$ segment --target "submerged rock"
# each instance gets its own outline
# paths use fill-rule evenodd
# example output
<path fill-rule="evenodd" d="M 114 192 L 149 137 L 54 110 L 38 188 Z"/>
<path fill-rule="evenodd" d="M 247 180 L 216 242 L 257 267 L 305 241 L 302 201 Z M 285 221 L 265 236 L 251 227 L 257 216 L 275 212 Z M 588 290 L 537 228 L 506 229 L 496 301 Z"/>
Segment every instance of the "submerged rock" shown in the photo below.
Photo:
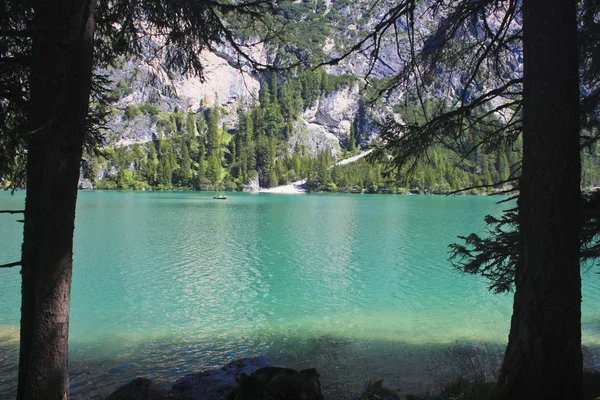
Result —
<path fill-rule="evenodd" d="M 263 367 L 273 364 L 271 360 L 264 356 L 252 358 L 247 358 L 234 361 L 219 369 L 210 370 L 188 375 L 178 380 L 172 387 L 171 394 L 183 399 L 204 400 L 224 400 L 232 391 L 238 387 L 241 374 L 249 375 Z"/>
<path fill-rule="evenodd" d="M 163 400 L 168 398 L 168 391 L 154 384 L 152 380 L 145 378 L 137 378 L 114 392 L 107 397 L 106 400 Z"/>
<path fill-rule="evenodd" d="M 268 366 L 259 369 L 249 376 L 245 374 L 240 374 L 240 383 L 239 388 L 232 391 L 226 400 L 324 400 L 320 387 L 319 375 L 314 368 L 298 371 L 288 368 Z"/>

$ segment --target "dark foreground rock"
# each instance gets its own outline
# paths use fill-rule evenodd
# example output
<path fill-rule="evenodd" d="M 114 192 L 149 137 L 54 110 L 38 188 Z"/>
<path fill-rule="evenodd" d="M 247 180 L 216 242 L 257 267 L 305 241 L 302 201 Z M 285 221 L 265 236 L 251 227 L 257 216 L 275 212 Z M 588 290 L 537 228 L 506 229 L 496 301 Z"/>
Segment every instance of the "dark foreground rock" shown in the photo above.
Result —
<path fill-rule="evenodd" d="M 106 400 L 163 400 L 167 399 L 178 400 L 303 400 L 323 400 L 320 388 L 319 375 L 314 368 L 301 371 L 297 371 L 292 369 L 272 366 L 273 361 L 263 356 L 253 358 L 248 358 L 234 361 L 221 368 L 188 375 L 178 380 L 172 387 L 170 393 L 146 378 L 138 378 L 112 393 Z"/>
<path fill-rule="evenodd" d="M 292 369 L 280 367 L 267 366 L 260 369 L 248 376 L 245 374 L 241 374 L 239 388 L 234 390 L 227 398 L 227 400 L 324 400 L 320 388 L 319 375 L 314 368 L 309 369 L 298 372 Z"/>
<path fill-rule="evenodd" d="M 232 391 L 238 387 L 241 374 L 249 375 L 261 368 L 267 366 L 272 365 L 273 361 L 263 356 L 252 358 L 247 358 L 234 361 L 219 369 L 210 370 L 188 375 L 180 379 L 172 386 L 171 393 L 179 398 L 198 400 L 224 400 Z"/>
<path fill-rule="evenodd" d="M 600 398 L 600 373 L 596 373 L 584 372 L 583 377 L 583 400 L 594 400 Z"/>
<path fill-rule="evenodd" d="M 144 378 L 136 378 L 131 382 L 120 388 L 107 397 L 106 400 L 163 400 L 167 398 L 168 394 L 167 390 L 155 384 L 150 379 Z"/>

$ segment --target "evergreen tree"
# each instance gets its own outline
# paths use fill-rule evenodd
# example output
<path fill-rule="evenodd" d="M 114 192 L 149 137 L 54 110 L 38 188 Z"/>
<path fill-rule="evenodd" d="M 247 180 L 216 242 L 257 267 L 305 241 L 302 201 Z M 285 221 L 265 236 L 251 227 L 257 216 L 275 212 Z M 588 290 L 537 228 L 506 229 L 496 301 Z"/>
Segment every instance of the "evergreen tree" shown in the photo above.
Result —
<path fill-rule="evenodd" d="M 292 158 L 292 168 L 295 172 L 297 178 L 302 178 L 306 177 L 302 174 L 302 168 L 300 156 L 298 154 L 294 154 Z"/>
<path fill-rule="evenodd" d="M 206 178 L 213 186 L 217 184 L 221 179 L 222 172 L 221 161 L 216 153 L 212 153 L 208 158 L 207 162 L 206 173 Z"/>
<path fill-rule="evenodd" d="M 265 125 L 265 131 L 267 136 L 274 137 L 279 139 L 283 139 L 283 117 L 280 110 L 279 103 L 275 102 L 271 102 L 267 107 L 265 111 L 265 117 L 264 121 Z"/>
<path fill-rule="evenodd" d="M 215 152 L 219 153 L 220 149 L 220 114 L 217 108 L 213 108 L 208 110 L 208 124 L 206 137 L 207 143 L 207 150 L 209 155 L 211 155 Z"/>
<path fill-rule="evenodd" d="M 186 117 L 186 133 L 191 136 L 196 136 L 197 132 L 196 117 L 194 113 L 190 112 L 189 111 Z"/>
<path fill-rule="evenodd" d="M 204 116 L 200 114 L 196 119 L 196 131 L 199 136 L 205 135 L 207 131 L 207 125 Z"/>
<path fill-rule="evenodd" d="M 272 142 L 264 135 L 260 135 L 256 144 L 256 168 L 258 172 L 259 182 L 260 186 L 268 188 L 277 184 L 274 180 L 272 182 L 272 169 L 275 156 L 274 146 L 272 146 Z"/>
<path fill-rule="evenodd" d="M 145 178 L 150 185 L 155 185 L 157 181 L 157 169 L 159 164 L 155 149 L 153 143 L 150 143 L 148 147 L 148 161 L 142 173 Z"/>
<path fill-rule="evenodd" d="M 292 79 L 286 79 L 283 84 L 281 90 L 281 99 L 280 103 L 282 115 L 287 122 L 294 120 L 297 116 L 303 109 L 303 102 L 301 92 L 297 86 L 296 81 Z"/>
<path fill-rule="evenodd" d="M 260 104 L 262 107 L 266 107 L 270 104 L 271 100 L 271 96 L 269 86 L 267 81 L 266 80 L 262 80 L 259 93 L 259 100 Z"/>
<path fill-rule="evenodd" d="M 269 103 L 273 104 L 274 103 L 280 104 L 279 103 L 279 98 L 278 100 L 279 90 L 279 85 L 277 73 L 274 71 L 272 71 L 270 77 L 270 81 L 269 90 L 270 96 Z"/>
<path fill-rule="evenodd" d="M 157 170 L 157 183 L 160 188 L 166 189 L 171 187 L 172 181 L 172 170 L 170 161 L 169 157 L 163 155 L 160 159 Z"/>
<path fill-rule="evenodd" d="M 505 152 L 501 150 L 498 154 L 498 166 L 499 180 L 502 181 L 506 181 L 509 179 L 510 175 L 510 166 L 508 162 L 508 159 Z"/>
<path fill-rule="evenodd" d="M 206 179 L 207 161 L 205 156 L 206 152 L 202 137 L 199 137 L 199 146 L 197 164 L 196 178 L 196 182 L 195 187 L 200 190 Z"/>
<path fill-rule="evenodd" d="M 191 162 L 191 158 L 189 153 L 187 144 L 183 141 L 182 153 L 179 170 L 180 178 L 181 176 L 180 184 L 187 185 L 192 176 Z"/>
<path fill-rule="evenodd" d="M 116 180 L 117 188 L 120 190 L 127 190 L 132 188 L 134 182 L 132 172 L 127 169 L 123 168 L 118 171 L 116 175 L 115 182 Z"/>

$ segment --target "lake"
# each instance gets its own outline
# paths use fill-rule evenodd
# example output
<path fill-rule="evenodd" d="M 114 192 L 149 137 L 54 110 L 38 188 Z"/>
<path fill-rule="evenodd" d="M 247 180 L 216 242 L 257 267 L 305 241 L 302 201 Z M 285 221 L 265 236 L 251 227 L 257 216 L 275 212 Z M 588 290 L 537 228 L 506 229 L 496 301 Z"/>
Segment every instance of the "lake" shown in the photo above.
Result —
<path fill-rule="evenodd" d="M 326 397 L 337 398 L 358 392 L 367 381 L 382 379 L 391 388 L 412 392 L 424 390 L 457 374 L 493 376 L 500 363 L 509 330 L 512 296 L 490 294 L 483 278 L 458 274 L 448 262 L 448 245 L 460 235 L 483 231 L 485 214 L 497 214 L 508 204 L 497 205 L 497 197 L 311 194 L 295 195 L 229 193 L 227 201 L 212 200 L 212 192 L 79 192 L 76 222 L 70 334 L 71 394 L 74 399 L 100 398 L 137 375 L 150 377 L 168 386 L 184 374 L 220 366 L 236 358 L 265 354 L 283 364 L 298 368 L 317 367 Z M 0 270 L 0 398 L 14 398 L 20 301 L 20 276 L 18 268 Z M 592 353 L 600 346 L 600 277 L 588 272 L 583 283 L 583 340 Z M 0 219 L 1 264 L 18 260 L 22 236 L 21 216 L 1 214 Z M 1 192 L 0 209 L 24 207 L 24 192 Z"/>

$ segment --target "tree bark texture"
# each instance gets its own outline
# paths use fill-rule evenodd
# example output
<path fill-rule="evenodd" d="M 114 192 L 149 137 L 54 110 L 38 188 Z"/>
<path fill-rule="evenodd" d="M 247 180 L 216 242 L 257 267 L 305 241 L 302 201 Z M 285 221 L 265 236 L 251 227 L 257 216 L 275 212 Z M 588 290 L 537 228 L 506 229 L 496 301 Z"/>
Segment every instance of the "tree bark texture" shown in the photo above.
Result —
<path fill-rule="evenodd" d="M 509 341 L 499 379 L 499 383 L 513 399 L 581 399 L 582 390 L 581 315 L 581 284 L 579 258 L 580 197 L 579 94 L 576 11 L 576 0 L 523 0 L 523 39 L 524 53 L 523 164 L 519 199 L 520 261 L 516 268 L 514 306 Z"/>
<path fill-rule="evenodd" d="M 40 0 L 35 2 L 34 31 L 42 33 L 33 37 L 33 48 L 29 118 L 31 135 L 28 139 L 27 189 L 22 258 L 22 305 L 18 389 L 17 399 L 22 400 L 44 399 L 49 400 L 67 399 L 69 394 L 68 371 L 68 339 L 73 236 L 78 179 L 89 104 L 93 56 L 94 11 L 95 0 Z"/>

